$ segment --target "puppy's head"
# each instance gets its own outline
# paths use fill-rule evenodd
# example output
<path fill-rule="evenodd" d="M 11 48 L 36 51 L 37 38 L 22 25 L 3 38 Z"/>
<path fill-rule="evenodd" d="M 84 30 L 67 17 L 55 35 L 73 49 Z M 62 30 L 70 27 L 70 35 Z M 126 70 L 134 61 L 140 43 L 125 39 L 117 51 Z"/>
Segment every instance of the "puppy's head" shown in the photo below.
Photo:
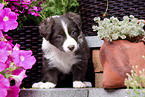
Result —
<path fill-rule="evenodd" d="M 80 16 L 74 13 L 66 13 L 66 14 L 59 16 L 53 16 L 42 22 L 39 27 L 40 34 L 50 43 L 62 51 L 67 52 L 74 52 L 79 48 L 80 38 L 82 37 L 81 24 Z"/>

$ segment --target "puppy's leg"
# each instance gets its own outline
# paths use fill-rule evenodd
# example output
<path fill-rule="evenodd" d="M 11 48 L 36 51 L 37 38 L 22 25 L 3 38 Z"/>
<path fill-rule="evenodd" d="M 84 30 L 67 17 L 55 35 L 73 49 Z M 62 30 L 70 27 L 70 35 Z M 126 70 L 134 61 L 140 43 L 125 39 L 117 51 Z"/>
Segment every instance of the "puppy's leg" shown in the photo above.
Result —
<path fill-rule="evenodd" d="M 73 87 L 76 88 L 81 88 L 85 87 L 85 84 L 82 82 L 84 81 L 87 68 L 87 65 L 78 64 L 74 64 L 76 65 L 73 65 L 72 69 L 73 77 Z"/>
<path fill-rule="evenodd" d="M 42 82 L 36 83 L 35 83 L 31 86 L 34 88 L 39 88 L 44 89 L 42 88 L 46 89 L 53 88 L 56 86 L 58 79 L 59 70 L 57 68 L 53 68 L 46 70 L 47 69 L 43 69 L 42 73 L 43 71 L 43 75 Z"/>

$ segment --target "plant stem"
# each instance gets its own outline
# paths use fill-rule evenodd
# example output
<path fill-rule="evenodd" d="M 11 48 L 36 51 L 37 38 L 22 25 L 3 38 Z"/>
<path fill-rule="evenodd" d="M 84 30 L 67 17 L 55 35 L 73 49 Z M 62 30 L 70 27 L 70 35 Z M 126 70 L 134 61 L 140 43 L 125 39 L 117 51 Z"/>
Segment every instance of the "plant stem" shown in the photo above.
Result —
<path fill-rule="evenodd" d="M 105 13 L 102 15 L 105 17 L 107 13 L 108 9 L 108 4 L 109 6 L 108 2 L 110 1 L 107 0 L 107 7 Z"/>

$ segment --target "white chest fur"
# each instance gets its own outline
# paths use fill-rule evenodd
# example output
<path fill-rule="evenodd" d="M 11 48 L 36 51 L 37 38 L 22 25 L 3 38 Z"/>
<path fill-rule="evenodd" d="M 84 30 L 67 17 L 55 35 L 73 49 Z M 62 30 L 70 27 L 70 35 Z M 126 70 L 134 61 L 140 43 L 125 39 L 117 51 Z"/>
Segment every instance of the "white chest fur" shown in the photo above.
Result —
<path fill-rule="evenodd" d="M 79 60 L 77 57 L 79 56 L 76 56 L 72 53 L 66 53 L 62 51 L 61 51 L 57 48 L 51 44 L 50 44 L 49 40 L 48 42 L 45 38 L 43 38 L 42 47 L 43 53 L 44 51 L 44 56 L 45 58 L 50 60 L 49 64 L 51 67 L 55 67 L 62 71 L 64 73 L 69 73 L 73 64 L 77 63 Z"/>

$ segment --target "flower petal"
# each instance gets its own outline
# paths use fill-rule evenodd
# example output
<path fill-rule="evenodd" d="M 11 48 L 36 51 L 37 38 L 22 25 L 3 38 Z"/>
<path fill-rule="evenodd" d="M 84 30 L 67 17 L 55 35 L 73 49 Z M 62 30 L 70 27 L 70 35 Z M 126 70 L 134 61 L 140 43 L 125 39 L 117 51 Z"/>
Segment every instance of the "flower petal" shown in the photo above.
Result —
<path fill-rule="evenodd" d="M 0 10 L 4 7 L 4 6 L 5 5 L 0 3 Z"/>
<path fill-rule="evenodd" d="M 34 56 L 29 56 L 31 57 L 26 57 L 25 60 L 19 65 L 21 66 L 25 69 L 31 69 L 32 67 L 36 62 L 36 60 Z"/>
<path fill-rule="evenodd" d="M 27 77 L 25 73 L 26 71 L 27 70 L 22 70 L 24 71 L 20 71 L 22 72 L 18 75 L 10 75 L 12 76 L 11 79 L 12 77 L 15 81 L 15 85 L 18 87 L 21 85 L 22 81 L 25 77 Z"/>
<path fill-rule="evenodd" d="M 9 88 L 8 93 L 6 97 L 19 97 L 20 88 L 15 85 L 14 86 L 10 86 L 10 90 Z"/>
<path fill-rule="evenodd" d="M 7 65 L 4 63 L 0 62 L 0 72 L 4 70 L 5 69 Z"/>
<path fill-rule="evenodd" d="M 8 58 L 9 54 L 7 50 L 2 49 L 1 51 L 0 49 L 0 62 L 1 62 L 5 63 Z"/>
<path fill-rule="evenodd" d="M 9 90 L 10 84 L 9 80 L 5 78 L 1 73 L 0 75 L 0 96 L 2 97 L 6 97 L 7 93 L 8 88 Z"/>

